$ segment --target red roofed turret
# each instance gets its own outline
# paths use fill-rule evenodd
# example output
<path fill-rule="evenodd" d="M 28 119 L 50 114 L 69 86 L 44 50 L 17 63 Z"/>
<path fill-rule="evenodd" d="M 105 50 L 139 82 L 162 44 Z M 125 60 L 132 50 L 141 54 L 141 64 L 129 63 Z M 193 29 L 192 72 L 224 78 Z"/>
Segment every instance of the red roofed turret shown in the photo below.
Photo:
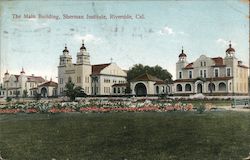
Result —
<path fill-rule="evenodd" d="M 232 48 L 231 40 L 229 43 L 229 47 L 226 51 L 226 56 L 229 57 L 233 57 L 235 52 L 235 50 L 236 49 Z"/>

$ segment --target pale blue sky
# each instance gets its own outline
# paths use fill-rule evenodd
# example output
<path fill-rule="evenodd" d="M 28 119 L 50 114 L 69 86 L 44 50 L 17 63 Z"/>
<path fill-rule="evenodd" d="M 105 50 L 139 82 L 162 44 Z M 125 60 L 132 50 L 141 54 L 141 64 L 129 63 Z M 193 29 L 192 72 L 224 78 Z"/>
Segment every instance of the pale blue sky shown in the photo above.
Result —
<path fill-rule="evenodd" d="M 124 69 L 128 69 L 135 64 L 140 63 L 151 66 L 155 65 L 159 65 L 169 70 L 175 78 L 175 64 L 178 60 L 178 56 L 183 45 L 188 58 L 188 62 L 192 62 L 202 54 L 205 54 L 210 57 L 225 56 L 225 51 L 228 46 L 228 41 L 231 40 L 234 48 L 236 49 L 236 56 L 248 65 L 248 58 L 249 47 L 248 43 L 249 33 L 249 19 L 247 18 L 249 11 L 248 4 L 238 0 L 202 1 L 192 0 L 194 1 L 135 1 L 122 1 L 118 2 L 112 1 L 55 1 L 51 2 L 13 1 L 4 1 L 0 2 L 1 24 L 1 75 L 8 69 L 10 73 L 18 74 L 23 66 L 27 74 L 32 74 L 51 77 L 56 81 L 59 58 L 66 43 L 75 63 L 76 55 L 81 45 L 81 39 L 85 37 L 85 44 L 91 56 L 91 64 L 97 64 L 110 62 L 110 58 Z M 109 19 L 105 20 L 71 20 L 59 19 L 61 20 L 37 19 L 29 20 L 24 18 L 18 19 L 13 19 L 12 14 L 18 14 L 23 15 L 28 13 L 37 15 L 40 14 L 44 15 L 49 14 L 58 15 L 62 18 L 62 14 L 77 15 L 107 15 L 109 18 L 109 14 L 120 15 L 128 14 L 134 16 L 136 14 L 143 14 L 146 19 L 120 20 L 113 20 Z"/>

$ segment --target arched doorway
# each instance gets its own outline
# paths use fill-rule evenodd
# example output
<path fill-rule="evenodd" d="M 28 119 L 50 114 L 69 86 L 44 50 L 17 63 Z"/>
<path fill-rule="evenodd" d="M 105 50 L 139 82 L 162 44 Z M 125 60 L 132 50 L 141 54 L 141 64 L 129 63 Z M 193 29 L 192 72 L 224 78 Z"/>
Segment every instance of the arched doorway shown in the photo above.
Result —
<path fill-rule="evenodd" d="M 41 96 L 43 97 L 47 97 L 47 90 L 44 86 L 41 90 Z"/>
<path fill-rule="evenodd" d="M 209 83 L 208 88 L 208 89 L 211 93 L 215 91 L 215 84 L 213 83 Z"/>
<path fill-rule="evenodd" d="M 136 84 L 135 88 L 135 92 L 137 96 L 146 96 L 147 95 L 147 91 L 146 87 L 143 83 L 140 83 Z"/>
<path fill-rule="evenodd" d="M 202 93 L 202 85 L 203 84 L 199 83 L 197 85 L 197 93 Z"/>
<path fill-rule="evenodd" d="M 226 91 L 226 84 L 224 82 L 220 82 L 222 83 L 219 83 L 219 91 Z"/>

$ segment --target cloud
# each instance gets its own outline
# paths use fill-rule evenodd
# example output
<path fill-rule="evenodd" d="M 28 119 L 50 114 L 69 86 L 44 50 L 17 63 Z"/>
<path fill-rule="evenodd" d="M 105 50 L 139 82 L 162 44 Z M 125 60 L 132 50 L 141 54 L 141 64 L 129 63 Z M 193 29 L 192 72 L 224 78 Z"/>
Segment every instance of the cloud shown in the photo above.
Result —
<path fill-rule="evenodd" d="M 171 28 L 167 26 L 166 26 L 163 28 L 159 31 L 158 30 L 158 34 L 163 35 L 175 35 L 175 33 L 172 28 Z"/>
<path fill-rule="evenodd" d="M 225 47 L 229 45 L 229 40 L 226 40 L 222 38 L 220 38 L 216 40 L 216 43 L 222 46 L 223 47 Z M 237 44 L 231 41 L 231 43 L 233 46 L 237 46 L 235 45 Z"/>
<path fill-rule="evenodd" d="M 75 39 L 79 41 L 85 40 L 83 41 L 87 42 L 102 42 L 102 39 L 91 34 L 86 34 L 85 36 L 81 36 L 77 34 L 76 36 L 75 34 Z"/>
<path fill-rule="evenodd" d="M 167 26 L 165 26 L 165 27 L 158 31 L 157 34 L 165 36 L 172 35 L 172 36 L 179 35 L 184 36 L 188 36 L 190 35 L 182 31 L 174 31 L 174 29 Z"/>

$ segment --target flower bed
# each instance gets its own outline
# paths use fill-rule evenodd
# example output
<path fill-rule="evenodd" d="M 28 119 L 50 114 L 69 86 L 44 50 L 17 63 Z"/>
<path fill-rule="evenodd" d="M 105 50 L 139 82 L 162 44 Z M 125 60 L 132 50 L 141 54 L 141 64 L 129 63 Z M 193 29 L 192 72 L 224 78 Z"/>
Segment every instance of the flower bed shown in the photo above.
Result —
<path fill-rule="evenodd" d="M 75 103 L 77 102 L 71 103 L 73 102 L 54 103 L 42 102 L 32 102 L 24 104 L 17 104 L 7 105 L 1 108 L 0 109 L 0 114 L 13 114 L 22 112 L 27 113 L 58 113 L 81 112 L 85 113 L 89 112 L 96 112 L 100 113 L 109 112 L 161 112 L 184 111 L 192 111 L 193 109 L 193 105 L 191 104 L 184 104 L 180 103 L 172 104 L 164 102 L 154 102 L 148 101 L 148 100 L 143 102 L 139 101 L 140 102 L 122 101 L 102 101 L 98 100 L 98 101 L 85 102 Z"/>

